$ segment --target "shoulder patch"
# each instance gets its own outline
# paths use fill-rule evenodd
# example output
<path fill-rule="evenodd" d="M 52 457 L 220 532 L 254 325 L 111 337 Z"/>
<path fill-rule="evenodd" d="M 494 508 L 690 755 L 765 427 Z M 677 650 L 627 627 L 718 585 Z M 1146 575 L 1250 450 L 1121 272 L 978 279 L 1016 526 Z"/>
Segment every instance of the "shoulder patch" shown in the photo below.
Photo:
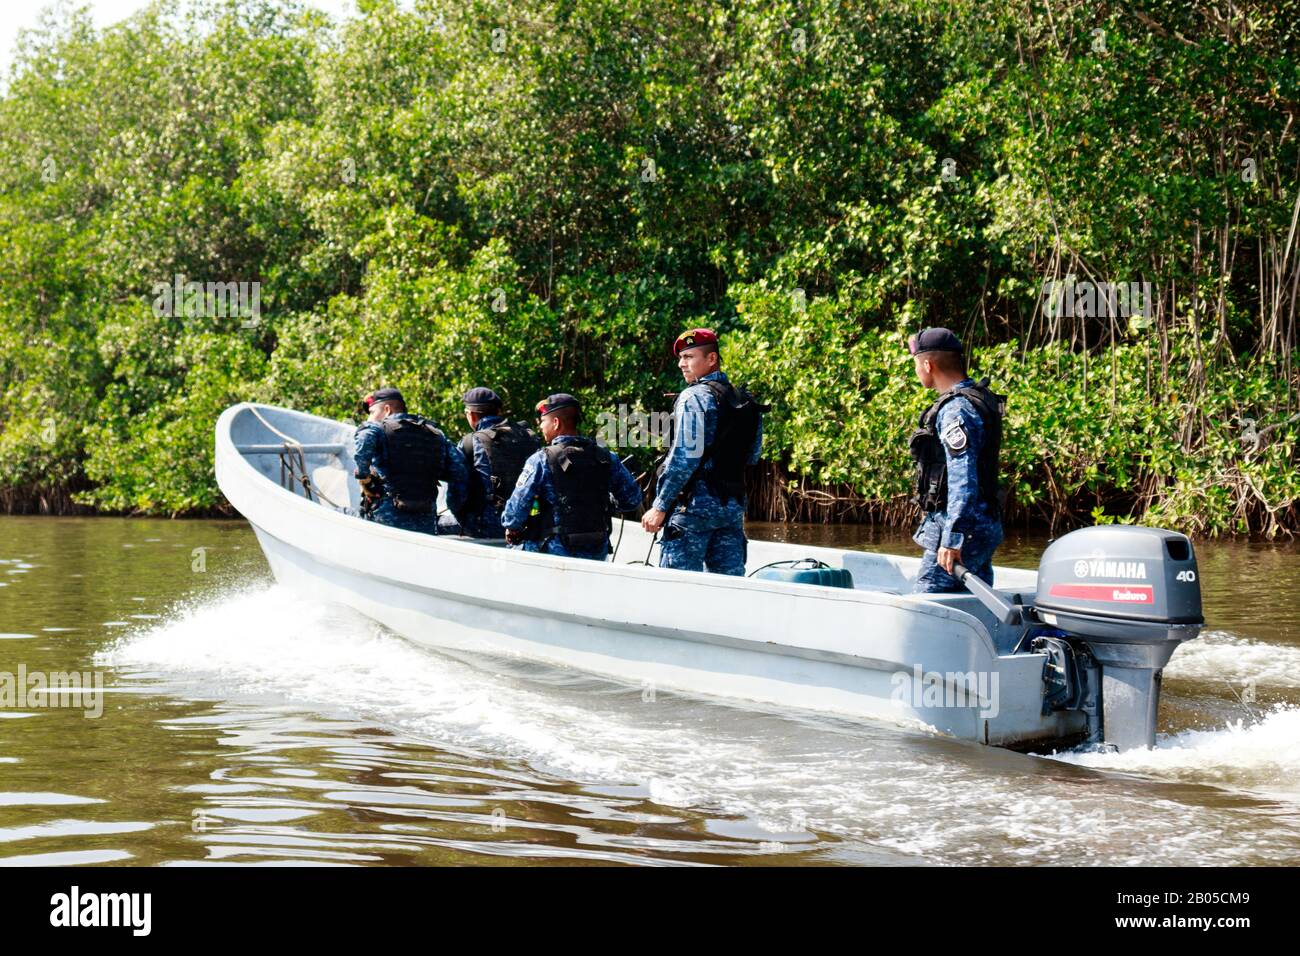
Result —
<path fill-rule="evenodd" d="M 952 453 L 959 454 L 967 448 L 968 437 L 959 417 L 953 417 L 940 433 L 942 441 Z"/>

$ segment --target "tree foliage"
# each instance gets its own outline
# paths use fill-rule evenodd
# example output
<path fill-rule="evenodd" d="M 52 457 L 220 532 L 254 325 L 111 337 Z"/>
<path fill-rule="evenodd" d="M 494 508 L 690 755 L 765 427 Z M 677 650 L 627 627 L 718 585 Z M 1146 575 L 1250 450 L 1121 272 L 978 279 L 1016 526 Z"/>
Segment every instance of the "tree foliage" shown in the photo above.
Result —
<path fill-rule="evenodd" d="M 177 513 L 221 508 L 211 469 L 211 422 L 226 403 L 254 397 L 345 418 L 359 394 L 380 383 L 399 385 L 423 411 L 451 424 L 467 386 L 491 383 L 521 412 L 549 391 L 575 391 L 594 409 L 663 409 L 678 380 L 667 346 L 681 328 L 708 323 L 724 331 L 726 365 L 775 403 L 766 451 L 769 481 L 754 502 L 769 514 L 905 516 L 905 437 L 924 401 L 902 347 L 906 331 L 947 324 L 972 344 L 976 364 L 1011 401 L 1005 468 L 1016 514 L 1049 521 L 1156 520 L 1201 532 L 1298 529 L 1296 310 L 1300 279 L 1297 6 L 1256 0 L 1230 4 L 905 0 L 692 3 L 681 0 L 368 0 L 343 24 L 291 2 L 169 0 L 101 32 L 85 12 L 63 6 L 22 39 L 0 103 L 0 506 Z M 156 308 L 156 286 L 188 281 L 259 283 L 261 312 L 253 319 Z M 1077 314 L 1046 306 L 1045 290 L 1088 282 L 1148 283 L 1145 315 Z"/>

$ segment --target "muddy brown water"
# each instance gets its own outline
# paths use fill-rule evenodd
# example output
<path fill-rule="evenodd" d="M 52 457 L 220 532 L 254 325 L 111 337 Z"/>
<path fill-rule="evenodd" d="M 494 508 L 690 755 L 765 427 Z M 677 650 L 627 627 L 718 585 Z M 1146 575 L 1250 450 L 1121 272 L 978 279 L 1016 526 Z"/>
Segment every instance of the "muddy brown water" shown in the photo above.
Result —
<path fill-rule="evenodd" d="M 526 663 L 445 655 L 415 646 L 344 609 L 306 602 L 273 584 L 250 527 L 238 521 L 2 517 L 0 521 L 0 696 L 8 673 L 12 699 L 0 698 L 0 863 L 656 864 L 1300 864 L 1300 554 L 1294 546 L 1232 542 L 1198 544 L 1208 626 L 1205 636 L 1180 648 L 1166 673 L 1158 748 L 1130 754 L 1029 756 L 899 729 L 656 693 Z M 754 536 L 911 554 L 906 534 L 864 527 L 752 525 Z M 18 674 L 82 674 L 101 694 L 16 697 Z M 997 557 L 1000 564 L 1033 567 L 1045 540 L 1012 536 Z"/>

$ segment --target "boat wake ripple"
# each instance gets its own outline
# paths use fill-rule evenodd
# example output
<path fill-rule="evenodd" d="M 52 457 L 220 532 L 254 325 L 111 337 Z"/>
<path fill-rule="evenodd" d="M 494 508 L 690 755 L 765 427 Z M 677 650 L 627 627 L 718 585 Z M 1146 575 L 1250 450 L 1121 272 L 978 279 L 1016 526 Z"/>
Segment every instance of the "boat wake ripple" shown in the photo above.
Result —
<path fill-rule="evenodd" d="M 538 771 L 585 783 L 631 785 L 662 805 L 718 810 L 787 841 L 818 841 L 858 862 L 1193 864 L 1277 863 L 1300 860 L 1300 828 L 1293 819 L 1300 796 L 1300 709 L 1278 709 L 1254 724 L 1178 734 L 1153 751 L 1114 755 L 1070 754 L 1047 760 L 893 728 L 729 706 L 665 694 L 649 701 L 640 689 L 521 661 L 465 660 L 424 650 L 344 608 L 303 600 L 275 585 L 241 591 L 185 608 L 118 638 L 96 661 L 161 689 L 200 699 L 260 699 L 380 722 L 429 743 L 525 760 Z"/>
<path fill-rule="evenodd" d="M 1185 643 L 1180 646 L 1164 672 L 1167 678 L 1218 681 L 1234 683 L 1239 691 L 1250 682 L 1263 686 L 1283 688 L 1300 688 L 1300 647 L 1261 642 L 1222 631 L 1206 631 L 1197 639 Z"/>

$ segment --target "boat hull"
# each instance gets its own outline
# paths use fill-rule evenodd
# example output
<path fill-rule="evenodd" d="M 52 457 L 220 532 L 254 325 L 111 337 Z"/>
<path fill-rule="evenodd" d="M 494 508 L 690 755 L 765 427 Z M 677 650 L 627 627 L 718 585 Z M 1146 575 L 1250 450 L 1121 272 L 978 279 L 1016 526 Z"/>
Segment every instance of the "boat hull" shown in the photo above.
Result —
<path fill-rule="evenodd" d="M 998 649 L 999 633 L 972 602 L 958 596 L 939 602 L 878 590 L 825 588 L 522 553 L 462 539 L 435 537 L 380 526 L 325 507 L 270 481 L 268 468 L 238 452 L 266 435 L 236 440 L 238 406 L 228 411 L 218 429 L 217 477 L 230 502 L 250 521 L 277 581 L 296 592 L 345 605 L 420 645 L 481 655 L 513 656 L 579 670 L 639 686 L 649 695 L 661 690 L 891 722 L 985 743 L 1020 747 L 1073 739 L 1085 730 L 1082 713 L 1042 713 L 1044 656 Z M 752 567 L 791 555 L 811 555 L 852 569 L 855 577 L 902 585 L 914 570 L 912 559 L 754 541 L 749 559 Z M 619 552 L 624 560 L 644 557 L 650 539 L 629 523 Z M 1033 573 L 1008 572 L 1021 586 L 1033 580 Z M 346 450 L 336 462 L 345 475 L 351 470 Z M 344 438 L 349 426 L 328 422 Z"/>

